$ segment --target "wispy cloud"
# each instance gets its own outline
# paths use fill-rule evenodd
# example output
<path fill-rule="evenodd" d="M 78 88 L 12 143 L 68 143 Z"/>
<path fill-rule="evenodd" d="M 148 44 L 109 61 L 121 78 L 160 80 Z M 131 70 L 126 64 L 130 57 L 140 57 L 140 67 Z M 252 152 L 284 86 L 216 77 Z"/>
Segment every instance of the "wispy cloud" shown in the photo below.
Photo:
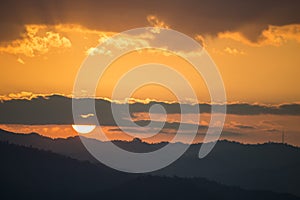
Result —
<path fill-rule="evenodd" d="M 149 46 L 149 42 L 144 34 L 141 38 L 140 35 L 136 36 L 127 35 L 125 34 L 121 34 L 123 35 L 118 35 L 115 37 L 110 37 L 107 35 L 102 35 L 99 40 L 99 43 L 104 45 L 101 46 L 89 48 L 86 52 L 87 55 L 92 55 L 90 56 L 97 55 L 103 55 L 112 56 L 112 50 L 117 50 L 115 51 L 121 50 L 128 49 L 126 48 L 132 47 L 136 49 Z"/>
<path fill-rule="evenodd" d="M 17 60 L 18 63 L 19 61 L 19 63 L 24 65 L 25 64 L 24 60 L 19 57 Z"/>
<path fill-rule="evenodd" d="M 225 52 L 232 55 L 243 55 L 246 53 L 244 51 L 240 50 L 239 50 L 235 48 L 226 47 L 224 50 L 224 52 Z"/>
<path fill-rule="evenodd" d="M 90 118 L 88 117 L 93 117 L 95 115 L 91 113 L 87 113 L 89 114 L 82 114 L 81 117 L 85 119 Z"/>
<path fill-rule="evenodd" d="M 159 19 L 159 17 L 155 15 L 148 15 L 147 18 L 147 20 L 151 26 L 159 28 L 164 28 L 168 29 L 171 27 L 163 21 L 164 20 Z"/>
<path fill-rule="evenodd" d="M 231 121 L 227 126 L 228 126 L 228 128 L 244 129 L 256 129 L 256 127 L 248 124 L 243 124 L 235 121 Z"/>
<path fill-rule="evenodd" d="M 193 38 L 197 41 L 200 42 L 200 43 L 203 48 L 207 48 L 207 44 L 205 42 L 205 37 L 204 36 L 200 34 L 195 34 L 197 35 Z"/>

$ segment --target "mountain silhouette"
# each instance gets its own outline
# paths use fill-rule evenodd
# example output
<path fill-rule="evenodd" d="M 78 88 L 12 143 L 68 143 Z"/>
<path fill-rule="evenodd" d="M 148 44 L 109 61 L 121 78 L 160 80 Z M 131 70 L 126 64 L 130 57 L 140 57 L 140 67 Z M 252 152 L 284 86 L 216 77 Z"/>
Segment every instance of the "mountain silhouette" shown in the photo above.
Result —
<path fill-rule="evenodd" d="M 299 170 L 300 166 L 300 149 L 286 144 L 270 143 L 255 145 L 247 145 L 234 142 L 224 141 L 219 141 L 211 153 L 202 160 L 197 157 L 201 144 L 193 144 L 182 157 L 166 168 L 150 173 L 153 175 L 166 176 L 171 177 L 175 176 L 184 178 L 203 177 L 216 182 L 227 185 L 240 187 L 244 189 L 257 190 L 268 190 L 280 193 L 288 193 L 300 196 L 299 186 L 300 174 Z M 53 152 L 79 160 L 93 163 L 103 170 L 108 168 L 100 163 L 92 157 L 82 144 L 79 137 L 74 137 L 66 139 L 53 139 L 41 136 L 37 134 L 17 134 L 4 131 L 0 131 L 0 140 L 29 147 L 32 147 Z M 148 152 L 162 147 L 168 143 L 149 144 L 136 140 L 131 142 L 119 141 L 114 141 L 114 143 L 124 149 L 134 152 Z M 106 143 L 100 141 L 94 140 L 95 143 Z"/>
<path fill-rule="evenodd" d="M 200 199 L 265 199 L 283 199 L 287 200 L 300 199 L 295 196 L 287 194 L 278 194 L 273 192 L 244 190 L 237 187 L 230 187 L 200 178 L 158 177 L 160 176 L 140 175 L 126 174 L 111 169 L 104 171 L 96 165 L 89 162 L 80 161 L 47 151 L 40 150 L 28 147 L 20 146 L 6 142 L 0 142 L 0 147 L 1 163 L 0 168 L 2 173 L 0 181 L 1 191 L 1 199 L 103 199 Z"/>

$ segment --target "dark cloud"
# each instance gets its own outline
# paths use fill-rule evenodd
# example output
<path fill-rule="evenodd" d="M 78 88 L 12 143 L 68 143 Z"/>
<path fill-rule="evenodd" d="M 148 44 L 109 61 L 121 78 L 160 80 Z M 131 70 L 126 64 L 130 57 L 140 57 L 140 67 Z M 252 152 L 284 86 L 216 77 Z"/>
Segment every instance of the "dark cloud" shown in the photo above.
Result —
<path fill-rule="evenodd" d="M 172 129 L 176 130 L 179 129 L 179 125 L 181 128 L 181 130 L 188 130 L 197 128 L 198 129 L 208 128 L 208 126 L 194 124 L 188 123 L 170 122 L 165 122 L 156 121 L 152 121 L 152 123 L 150 127 L 152 128 L 159 127 L 163 127 L 165 129 Z M 140 126 L 147 126 L 151 121 L 149 120 L 139 120 L 134 122 Z M 163 124 L 164 122 L 164 126 Z"/>
<path fill-rule="evenodd" d="M 248 115 L 268 114 L 291 115 L 300 115 L 300 104 L 284 104 L 277 106 L 270 106 L 259 104 L 236 103 L 232 104 L 228 104 L 227 107 L 227 114 Z M 201 114 L 202 113 L 210 113 L 211 111 L 211 105 L 209 104 L 189 105 L 191 104 L 181 104 L 181 106 L 184 106 L 187 113 L 195 113 L 196 111 L 195 107 L 199 106 Z M 148 112 L 148 111 L 152 105 L 156 104 L 158 102 L 152 102 L 148 104 L 137 103 L 132 106 L 131 107 L 131 111 L 134 112 Z M 180 113 L 180 105 L 176 103 L 172 104 L 164 103 L 160 102 L 159 104 L 163 105 L 167 112 L 170 113 Z M 221 112 L 222 108 L 222 105 L 216 105 L 216 112 Z"/>
<path fill-rule="evenodd" d="M 266 129 L 267 132 L 274 133 L 278 133 L 283 131 L 275 128 L 269 128 L 271 129 Z"/>
<path fill-rule="evenodd" d="M 249 38 L 253 40 L 259 35 L 260 31 L 268 25 L 283 25 L 295 23 L 300 23 L 300 1 L 296 0 L 254 0 L 250 1 L 232 0 L 222 1 L 224 0 L 176 0 L 154 1 L 126 0 L 105 1 L 87 0 L 25 0 L 5 0 L 1 1 L 0 14 L 0 41 L 16 38 L 22 30 L 24 24 L 36 23 L 40 24 L 77 23 L 84 25 L 91 28 L 95 28 L 103 30 L 120 31 L 147 25 L 146 16 L 150 14 L 156 15 L 169 24 L 175 29 L 191 35 L 198 33 L 209 33 L 214 34 L 221 31 L 241 29 Z"/>
<path fill-rule="evenodd" d="M 220 135 L 225 136 L 235 136 L 242 137 L 243 135 L 243 133 L 236 132 L 226 131 L 222 131 L 222 134 Z"/>
<path fill-rule="evenodd" d="M 149 132 L 148 130 L 144 130 L 143 128 L 143 130 L 139 130 L 131 128 L 122 128 L 124 129 L 118 128 L 112 128 L 108 130 L 111 132 L 124 132 L 122 131 L 133 133 L 149 133 Z"/>
<path fill-rule="evenodd" d="M 236 132 L 228 131 L 223 130 L 221 134 L 222 137 L 227 137 L 225 136 L 230 137 L 243 137 L 244 135 L 244 134 L 240 132 Z M 206 136 L 207 134 L 206 130 L 205 132 L 202 132 L 198 131 L 197 135 L 200 136 Z M 216 134 L 212 133 L 211 132 L 210 136 L 217 136 Z"/>
<path fill-rule="evenodd" d="M 244 129 L 255 129 L 255 127 L 254 126 L 246 125 L 239 124 L 234 126 L 237 128 Z"/>
<path fill-rule="evenodd" d="M 55 95 L 51 95 L 53 96 L 33 98 L 33 100 L 19 99 L 4 101 L 0 103 L 0 123 L 3 124 L 73 124 L 72 105 L 72 99 L 63 96 Z M 276 115 L 300 115 L 300 104 L 286 104 L 278 106 L 250 105 L 252 104 L 231 104 L 227 106 L 227 114 L 246 115 L 273 114 Z M 97 99 L 95 103 L 96 111 L 101 125 L 113 126 L 117 125 L 112 115 L 111 108 L 111 102 L 101 99 Z M 169 104 L 160 102 L 153 102 L 146 104 L 136 103 L 129 106 L 131 115 L 143 112 L 148 112 L 152 104 L 158 103 L 163 106 L 168 114 L 173 114 L 180 113 L 180 106 L 178 103 Z M 195 107 L 199 105 L 201 113 L 210 113 L 211 106 L 208 104 L 193 105 L 183 104 L 181 106 L 185 106 L 188 113 L 195 113 Z M 121 104 L 116 104 L 118 110 L 120 115 L 121 126 L 130 126 L 130 121 L 126 119 L 122 119 L 122 115 L 125 110 L 125 106 Z M 145 126 L 149 124 L 150 121 L 146 120 L 139 120 L 138 118 L 134 118 L 139 126 Z M 166 123 L 164 128 L 175 128 L 179 126 L 179 123 L 176 122 L 172 123 Z M 92 116 L 87 118 L 82 118 L 82 123 L 87 122 L 96 116 Z M 190 128 L 191 124 L 182 124 L 182 128 Z M 85 101 L 89 102 L 94 101 L 91 99 L 77 100 L 78 101 Z M 156 123 L 162 123 L 160 122 L 155 122 L 155 127 L 161 125 Z M 88 111 L 85 113 L 79 113 L 82 114 L 92 113 Z M 199 128 L 207 128 L 204 126 L 199 126 Z M 251 128 L 249 127 L 239 127 L 242 128 Z"/>
<path fill-rule="evenodd" d="M 170 134 L 170 131 L 167 130 L 172 130 L 176 131 L 180 128 L 178 127 L 181 126 L 181 130 L 185 131 L 194 130 L 204 130 L 208 128 L 208 126 L 199 125 L 195 124 L 186 123 L 172 122 L 173 123 L 167 122 L 154 121 L 146 120 L 138 120 L 140 121 L 135 121 L 135 123 L 142 127 L 149 125 L 152 121 L 151 126 L 149 126 L 150 130 L 146 129 L 137 129 L 129 127 L 123 127 L 123 130 L 119 128 L 112 128 L 108 130 L 110 131 L 117 132 L 122 131 L 134 133 L 151 133 L 156 132 L 155 128 L 159 127 L 163 127 L 160 131 L 160 133 Z"/>
<path fill-rule="evenodd" d="M 229 114 L 248 115 L 266 114 L 285 115 L 300 115 L 300 104 L 284 104 L 277 106 L 270 106 L 255 104 L 256 105 L 250 104 L 231 104 L 227 106 L 227 113 Z"/>

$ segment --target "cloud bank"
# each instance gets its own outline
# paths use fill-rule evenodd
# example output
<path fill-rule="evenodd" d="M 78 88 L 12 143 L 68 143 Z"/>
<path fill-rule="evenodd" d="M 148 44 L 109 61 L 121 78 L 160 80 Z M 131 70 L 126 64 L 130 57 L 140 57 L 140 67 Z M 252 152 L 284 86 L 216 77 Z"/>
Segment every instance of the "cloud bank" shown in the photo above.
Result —
<path fill-rule="evenodd" d="M 225 2 L 222 0 L 192 0 L 188 1 L 182 0 L 175 1 L 170 0 L 162 1 L 145 1 L 129 0 L 105 1 L 83 0 L 72 1 L 70 0 L 55 0 L 51 1 L 43 0 L 13 0 L 1 2 L 0 15 L 0 24 L 1 30 L 6 30 L 0 32 L 0 40 L 3 41 L 16 39 L 24 29 L 24 24 L 45 24 L 49 25 L 65 23 L 80 24 L 92 29 L 107 30 L 111 30 L 117 32 L 133 28 L 144 26 L 148 24 L 146 16 L 157 16 L 172 25 L 172 28 L 191 35 L 198 34 L 211 34 L 215 35 L 220 32 L 240 30 L 246 38 L 252 41 L 257 40 L 262 31 L 270 25 L 279 26 L 300 23 L 300 2 L 296 0 L 280 1 L 282 0 L 266 0 L 262 1 L 256 0 L 251 1 L 229 0 Z M 160 20 L 152 17 L 148 17 L 151 23 L 155 25 L 163 25 Z"/>
<path fill-rule="evenodd" d="M 72 99 L 68 97 L 58 95 L 44 96 L 35 96 L 30 93 L 23 92 L 23 93 L 12 95 L 18 99 L 4 100 L 0 103 L 0 123 L 5 124 L 73 124 L 72 107 Z M 278 115 L 289 115 L 300 116 L 300 104 L 285 104 L 269 106 L 265 105 L 240 103 L 227 104 L 227 114 L 239 115 L 243 116 L 250 115 L 259 115 L 263 114 Z M 138 113 L 147 113 L 152 105 L 159 104 L 163 106 L 168 114 L 180 114 L 180 105 L 179 103 L 154 102 L 142 103 L 136 102 L 129 105 L 132 116 L 138 116 Z M 95 102 L 97 117 L 101 116 L 99 121 L 103 125 L 112 126 L 116 125 L 111 112 L 111 101 L 102 99 L 96 99 Z M 181 114 L 195 114 L 195 106 L 199 106 L 201 113 L 210 113 L 212 105 L 204 103 L 202 104 L 197 104 L 193 105 L 189 104 L 180 104 L 186 108 L 187 112 Z M 82 117 L 83 121 L 96 116 L 89 113 L 82 113 Z M 124 104 L 114 103 L 120 111 L 124 110 Z M 175 122 L 167 124 L 165 126 L 172 127 L 179 125 Z M 150 121 L 145 120 L 136 123 L 140 123 L 145 126 Z M 123 119 L 123 125 L 126 126 L 129 119 Z M 81 99 L 77 101 L 93 101 L 93 99 Z M 240 127 L 243 128 L 251 128 L 249 127 Z M 201 125 L 203 128 L 205 125 Z"/>

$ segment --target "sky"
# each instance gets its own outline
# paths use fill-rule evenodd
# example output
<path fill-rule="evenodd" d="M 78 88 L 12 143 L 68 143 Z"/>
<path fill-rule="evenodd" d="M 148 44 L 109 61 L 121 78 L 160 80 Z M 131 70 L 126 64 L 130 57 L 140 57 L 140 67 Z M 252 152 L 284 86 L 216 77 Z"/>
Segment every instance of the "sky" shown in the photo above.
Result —
<path fill-rule="evenodd" d="M 251 106 L 258 105 L 276 107 L 283 105 L 297 105 L 300 101 L 299 80 L 300 66 L 300 2 L 296 0 L 282 1 L 278 0 L 250 1 L 230 0 L 225 2 L 221 0 L 194 0 L 186 1 L 180 0 L 152 1 L 122 0 L 110 1 L 32 0 L 25 1 L 14 0 L 1 2 L 0 13 L 0 85 L 0 100 L 5 101 L 33 99 L 50 96 L 56 94 L 66 97 L 71 97 L 75 79 L 79 69 L 85 59 L 103 39 L 123 31 L 139 27 L 152 26 L 177 30 L 189 36 L 199 42 L 209 54 L 218 68 L 223 80 L 228 103 L 233 104 L 244 103 Z M 210 102 L 208 92 L 203 80 L 190 69 L 188 63 L 175 56 L 158 55 L 152 52 L 144 52 L 137 55 L 133 53 L 115 62 L 99 84 L 96 93 L 97 97 L 112 99 L 111 90 L 120 76 L 131 67 L 144 62 L 157 61 L 171 65 L 186 76 L 197 93 L 197 103 Z M 263 126 L 259 130 L 250 128 L 253 126 L 258 127 L 262 124 L 261 112 L 254 115 L 240 114 L 250 110 L 242 107 L 240 113 L 234 113 L 228 117 L 227 132 L 253 132 L 265 134 L 276 133 L 276 139 L 280 134 L 282 129 L 289 130 L 295 138 L 299 129 L 297 122 L 300 112 L 296 108 L 295 113 L 262 113 L 270 122 L 267 127 Z M 172 92 L 167 89 L 157 85 L 148 85 L 137 90 L 130 97 L 143 100 L 149 99 L 160 101 L 172 102 L 177 100 Z M 24 121 L 12 120 L 13 124 L 24 124 Z M 168 76 L 167 71 L 159 76 Z M 3 127 L 8 123 L 2 120 Z M 6 110 L 3 103 L 0 108 Z M 207 119 L 202 123 L 208 123 Z"/>
<path fill-rule="evenodd" d="M 0 34 L 0 66 L 2 72 L 0 76 L 1 83 L 0 94 L 6 96 L 23 92 L 31 92 L 35 94 L 50 94 L 54 93 L 70 95 L 78 69 L 87 55 L 88 50 L 98 45 L 101 38 L 126 30 L 146 26 L 155 26 L 168 27 L 182 32 L 202 43 L 218 67 L 223 78 L 229 102 L 239 101 L 244 102 L 275 103 L 299 102 L 300 94 L 298 89 L 299 81 L 298 77 L 299 71 L 300 57 L 298 56 L 300 48 L 300 19 L 298 1 L 257 1 L 245 2 L 234 0 L 227 1 L 225 5 L 222 1 L 167 1 L 160 2 L 156 1 L 147 2 L 133 1 L 39 1 L 29 0 L 25 2 L 21 1 L 3 1 L 1 8 L 0 25 L 2 30 Z M 146 97 L 140 94 L 141 99 Z"/>

